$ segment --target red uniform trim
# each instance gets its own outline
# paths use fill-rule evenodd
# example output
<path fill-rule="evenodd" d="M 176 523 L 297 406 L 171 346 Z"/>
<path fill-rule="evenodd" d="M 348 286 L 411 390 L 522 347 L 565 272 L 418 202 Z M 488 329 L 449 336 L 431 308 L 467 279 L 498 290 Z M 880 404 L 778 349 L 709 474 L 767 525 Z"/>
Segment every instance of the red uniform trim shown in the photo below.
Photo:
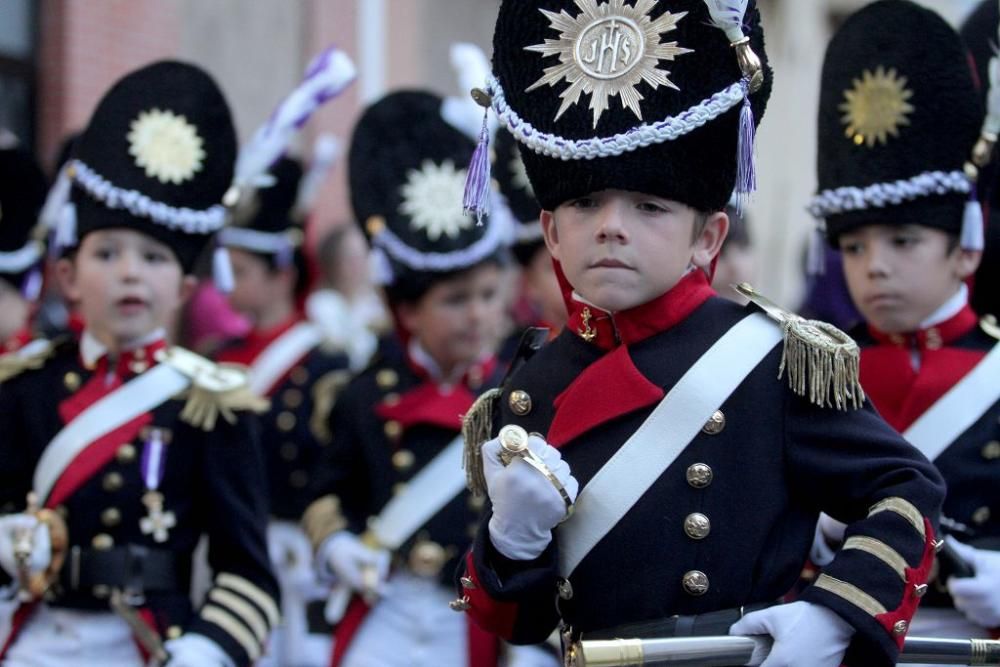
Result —
<path fill-rule="evenodd" d="M 398 421 L 404 430 L 418 424 L 430 424 L 457 431 L 461 429 L 461 418 L 473 404 L 475 396 L 463 386 L 455 386 L 450 392 L 444 393 L 440 387 L 431 382 L 426 382 L 402 394 L 397 402 L 392 404 L 380 403 L 375 409 L 377 416 L 384 420 Z"/>
<path fill-rule="evenodd" d="M 466 556 L 466 576 L 470 578 L 473 584 L 473 588 L 463 588 L 462 592 L 468 600 L 469 606 L 467 612 L 468 616 L 481 630 L 507 640 L 512 637 L 517 614 L 517 604 L 512 602 L 503 602 L 493 599 L 483 588 L 475 568 L 473 556 L 471 550 Z"/>
<path fill-rule="evenodd" d="M 934 560 L 935 553 L 933 528 L 929 520 L 925 518 L 924 523 L 926 534 L 926 540 L 923 555 L 920 562 L 916 568 L 906 567 L 905 572 L 906 578 L 901 603 L 896 609 L 877 615 L 876 619 L 893 639 L 901 651 L 907 632 L 899 633 L 895 632 L 895 625 L 900 621 L 905 621 L 908 627 L 918 607 L 921 598 L 917 594 L 917 587 L 927 583 Z"/>
<path fill-rule="evenodd" d="M 656 403 L 665 396 L 663 389 L 649 381 L 634 365 L 627 347 L 620 346 L 586 368 L 554 401 L 556 411 L 547 435 L 547 442 L 557 448 L 599 425 L 621 416 Z"/>

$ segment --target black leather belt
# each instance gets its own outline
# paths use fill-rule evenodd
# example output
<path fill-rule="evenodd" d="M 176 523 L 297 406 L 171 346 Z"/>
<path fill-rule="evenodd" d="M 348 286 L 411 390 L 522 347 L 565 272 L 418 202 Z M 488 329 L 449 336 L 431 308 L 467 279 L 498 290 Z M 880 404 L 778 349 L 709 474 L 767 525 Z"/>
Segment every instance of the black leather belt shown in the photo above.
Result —
<path fill-rule="evenodd" d="M 97 587 L 121 590 L 136 594 L 177 591 L 181 589 L 176 566 L 176 558 L 173 552 L 131 544 L 106 550 L 84 549 L 77 546 L 71 548 L 60 573 L 60 582 L 65 591 L 91 591 Z"/>
<path fill-rule="evenodd" d="M 759 603 L 738 608 L 728 609 L 694 615 L 678 616 L 632 624 L 627 624 L 610 629 L 583 633 L 585 639 L 646 638 L 660 638 L 698 636 L 728 635 L 730 627 L 745 614 L 772 606 L 768 603 Z"/>

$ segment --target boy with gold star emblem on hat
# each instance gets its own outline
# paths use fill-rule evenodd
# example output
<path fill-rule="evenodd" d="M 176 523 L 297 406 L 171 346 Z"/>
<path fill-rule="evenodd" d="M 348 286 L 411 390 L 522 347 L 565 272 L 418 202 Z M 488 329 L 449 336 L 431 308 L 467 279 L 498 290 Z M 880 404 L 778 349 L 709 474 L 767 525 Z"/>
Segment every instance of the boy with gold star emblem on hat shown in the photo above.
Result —
<path fill-rule="evenodd" d="M 568 322 L 557 338 L 532 356 L 505 382 L 492 404 L 482 401 L 468 418 L 466 464 L 472 486 L 488 494 L 490 503 L 460 578 L 456 608 L 512 642 L 534 642 L 561 628 L 569 661 L 581 659 L 577 640 L 710 634 L 771 635 L 775 645 L 765 664 L 834 667 L 843 664 L 893 665 L 931 565 L 943 483 L 934 468 L 877 416 L 857 385 L 857 348 L 842 331 L 783 311 L 745 284 L 740 291 L 752 301 L 747 308 L 717 297 L 708 283 L 730 222 L 723 211 L 734 189 L 744 195 L 753 189 L 753 135 L 772 86 L 756 2 L 548 0 L 540 3 L 501 2 L 494 40 L 494 74 L 480 94 L 518 141 L 540 207 L 544 238 L 567 289 Z M 849 525 L 850 547 L 841 551 L 822 577 L 793 604 L 775 604 L 797 579 L 821 509 L 836 514 Z M 467 192 L 481 192 L 474 178 Z"/>
<path fill-rule="evenodd" d="M 810 210 L 825 227 L 826 240 L 840 249 L 849 292 L 866 323 L 853 333 L 861 345 L 860 380 L 880 415 L 937 466 L 948 485 L 941 524 L 950 530 L 934 583 L 912 626 L 913 633 L 950 637 L 986 637 L 986 629 L 1000 626 L 1000 552 L 996 551 L 1000 528 L 996 484 L 1000 454 L 1000 329 L 991 320 L 980 321 L 970 306 L 967 281 L 979 264 L 983 247 L 983 217 L 976 190 L 978 171 L 988 163 L 1000 121 L 1000 110 L 994 102 L 985 123 L 965 47 L 956 31 L 934 12 L 906 0 L 885 0 L 871 4 L 849 17 L 829 45 L 823 71 L 819 114 L 818 193 L 812 200 Z M 816 560 L 823 564 L 831 554 L 825 543 L 838 543 L 842 526 L 824 517 L 817 535 Z M 1000 73 L 995 57 L 990 78 L 981 83 L 994 88 Z M 996 2 L 992 2 L 992 41 L 997 35 Z"/>

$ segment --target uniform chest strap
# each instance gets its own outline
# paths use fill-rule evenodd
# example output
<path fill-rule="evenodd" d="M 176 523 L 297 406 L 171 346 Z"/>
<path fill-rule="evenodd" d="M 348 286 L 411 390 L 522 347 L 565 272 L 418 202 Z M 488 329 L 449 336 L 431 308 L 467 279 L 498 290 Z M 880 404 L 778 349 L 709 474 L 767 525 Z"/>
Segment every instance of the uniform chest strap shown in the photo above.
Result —
<path fill-rule="evenodd" d="M 257 396 L 266 396 L 272 388 L 297 362 L 322 341 L 322 334 L 317 326 L 309 322 L 300 322 L 274 340 L 257 356 L 250 368 L 250 391 Z"/>
<path fill-rule="evenodd" d="M 150 411 L 189 387 L 192 380 L 168 363 L 160 363 L 92 404 L 61 429 L 45 449 L 34 472 L 33 489 L 43 506 L 55 484 L 77 457 L 84 455 L 88 446 L 119 427 Z"/>
<path fill-rule="evenodd" d="M 460 434 L 444 448 L 439 454 L 408 482 L 406 488 L 387 503 L 379 514 L 370 524 L 368 534 L 379 546 L 394 550 L 400 547 L 465 488 L 465 477 L 462 471 L 463 438 Z"/>
<path fill-rule="evenodd" d="M 711 416 L 764 358 L 782 339 L 782 330 L 762 313 L 753 313 L 740 321 L 723 336 L 687 371 L 647 418 L 579 493 L 574 515 L 557 529 L 559 545 L 560 571 L 566 578 L 677 458 L 698 433 Z"/>
<path fill-rule="evenodd" d="M 977 365 L 916 420 L 903 434 L 905 438 L 925 455 L 929 460 L 933 461 L 1000 399 L 1000 344 L 997 344 Z"/>

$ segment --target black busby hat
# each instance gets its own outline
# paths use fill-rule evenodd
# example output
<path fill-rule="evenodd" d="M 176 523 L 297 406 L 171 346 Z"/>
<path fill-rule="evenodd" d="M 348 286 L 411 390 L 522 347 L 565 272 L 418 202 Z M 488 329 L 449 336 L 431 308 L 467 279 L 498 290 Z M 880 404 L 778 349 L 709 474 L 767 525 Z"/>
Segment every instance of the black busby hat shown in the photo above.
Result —
<path fill-rule="evenodd" d="M 550 210 L 570 199 L 604 189 L 638 191 L 680 201 L 700 210 L 722 210 L 735 187 L 744 193 L 753 189 L 752 137 L 769 97 L 771 74 L 766 62 L 762 32 L 755 0 L 677 0 L 667 3 L 650 0 L 503 0 L 494 33 L 494 74 L 481 98 L 489 104 L 522 146 L 522 154 L 538 203 Z"/>
<path fill-rule="evenodd" d="M 103 97 L 84 131 L 74 143 L 73 154 L 63 171 L 72 182 L 71 207 L 60 219 L 56 234 L 57 242 L 64 248 L 74 247 L 88 232 L 120 226 L 140 231 L 170 246 L 186 273 L 191 270 L 196 259 L 213 234 L 223 227 L 227 213 L 221 201 L 231 182 L 238 146 L 229 107 L 215 81 L 199 67 L 177 61 L 162 61 L 141 68 L 120 79 Z"/>
<path fill-rule="evenodd" d="M 541 207 L 536 199 L 521 156 L 521 152 L 517 142 L 509 131 L 501 127 L 497 131 L 494 141 L 492 173 L 504 202 L 514 220 L 514 240 L 512 251 L 520 264 L 525 265 L 529 263 L 537 250 L 545 244 L 540 219 Z"/>
<path fill-rule="evenodd" d="M 881 0 L 859 10 L 845 21 L 828 45 L 822 72 L 818 127 L 818 192 L 808 207 L 815 218 L 825 220 L 827 239 L 834 244 L 842 233 L 866 224 L 919 224 L 963 235 L 963 246 L 969 246 L 964 236 L 982 228 L 981 211 L 974 198 L 975 168 L 969 162 L 984 118 L 968 59 L 958 34 L 936 13 L 906 0 Z"/>
<path fill-rule="evenodd" d="M 296 159 L 286 156 L 281 158 L 270 168 L 269 173 L 273 179 L 273 185 L 256 189 L 248 201 L 243 203 L 234 216 L 233 224 L 223 229 L 219 235 L 219 241 L 226 247 L 243 249 L 272 259 L 277 266 L 289 266 L 304 239 L 303 220 L 294 211 L 303 174 L 302 164 Z"/>
<path fill-rule="evenodd" d="M 1000 66 L 997 47 L 1000 42 L 1000 7 L 995 0 L 983 0 L 963 23 L 959 31 L 974 61 L 979 80 L 980 96 L 988 109 L 981 138 L 985 147 L 995 144 L 1000 122 Z M 1000 314 L 1000 290 L 995 286 L 1000 285 L 1000 168 L 997 163 L 994 149 L 991 153 L 992 160 L 987 167 L 981 169 L 978 193 L 981 201 L 989 203 L 987 223 L 985 227 L 984 248 L 982 259 L 974 277 L 974 289 L 970 299 L 972 307 L 978 312 Z"/>
<path fill-rule="evenodd" d="M 356 221 L 361 225 L 372 246 L 377 282 L 389 286 L 429 276 L 449 274 L 470 268 L 498 254 L 510 238 L 509 220 L 504 216 L 491 216 L 478 225 L 476 218 L 463 210 L 462 201 L 467 166 L 476 147 L 472 139 L 446 121 L 441 114 L 443 99 L 425 91 L 400 91 L 388 95 L 366 108 L 354 130 L 348 159 L 351 200 Z"/>
<path fill-rule="evenodd" d="M 45 199 L 47 190 L 45 176 L 32 154 L 21 147 L 0 148 L 0 276 L 16 288 L 25 287 L 25 280 L 44 258 L 44 243 L 35 234 L 39 214 Z"/>

